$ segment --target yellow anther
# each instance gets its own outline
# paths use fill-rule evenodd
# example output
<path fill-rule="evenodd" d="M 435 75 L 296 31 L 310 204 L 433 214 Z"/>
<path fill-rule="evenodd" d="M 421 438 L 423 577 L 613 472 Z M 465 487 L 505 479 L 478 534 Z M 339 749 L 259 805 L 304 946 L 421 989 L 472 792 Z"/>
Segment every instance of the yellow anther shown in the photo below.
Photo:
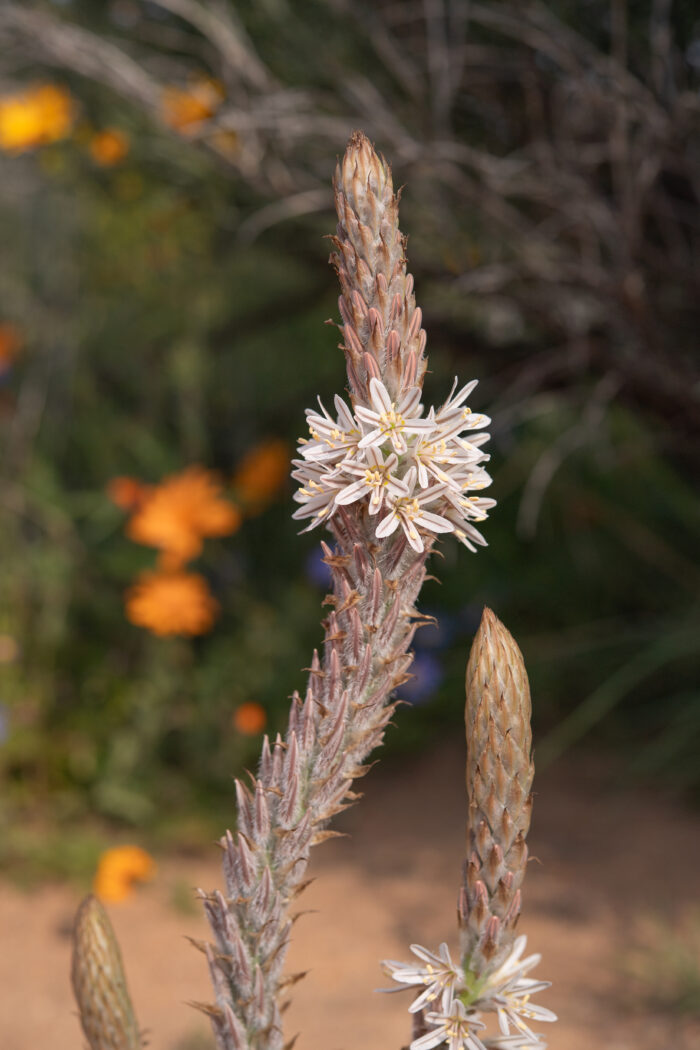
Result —
<path fill-rule="evenodd" d="M 381 414 L 380 421 L 384 429 L 387 430 L 402 429 L 405 425 L 405 421 L 403 417 L 395 411 L 395 406 L 392 406 L 392 408 L 389 412 Z"/>

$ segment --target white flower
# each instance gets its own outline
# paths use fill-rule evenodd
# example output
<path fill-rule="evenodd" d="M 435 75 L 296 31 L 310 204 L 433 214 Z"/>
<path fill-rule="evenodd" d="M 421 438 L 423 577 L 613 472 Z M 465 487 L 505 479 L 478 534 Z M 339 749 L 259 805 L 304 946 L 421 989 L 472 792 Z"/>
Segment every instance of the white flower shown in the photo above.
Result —
<path fill-rule="evenodd" d="M 511 1038 L 512 1042 L 502 1041 L 491 1044 L 496 1047 L 540 1047 L 544 1045 L 539 1035 L 532 1032 L 523 1019 L 548 1022 L 556 1021 L 557 1017 L 551 1010 L 530 1002 L 532 995 L 549 987 L 551 982 L 534 980 L 524 976 L 542 960 L 540 954 L 534 954 L 524 959 L 519 958 L 525 949 L 527 940 L 525 936 L 517 938 L 511 952 L 503 964 L 489 976 L 474 1005 L 477 1009 L 496 1012 L 503 1037 Z M 515 1034 L 511 1036 L 511 1029 Z"/>
<path fill-rule="evenodd" d="M 336 417 L 332 416 L 319 400 L 320 410 L 307 410 L 310 438 L 300 440 L 300 459 L 295 460 L 293 476 L 301 484 L 294 498 L 300 506 L 293 515 L 296 520 L 311 519 L 305 531 L 327 522 L 341 506 L 365 502 L 369 514 L 377 518 L 375 534 L 379 540 L 394 534 L 400 527 L 413 550 L 424 552 L 428 534 L 453 532 L 472 551 L 487 542 L 471 522 L 484 520 L 495 501 L 472 495 L 492 483 L 483 465 L 490 457 L 480 449 L 489 434 L 473 433 L 468 441 L 461 434 L 487 424 L 487 416 L 473 414 L 463 403 L 475 384 L 471 382 L 455 394 L 457 379 L 446 402 L 437 412 L 432 408 L 424 417 L 420 387 L 411 387 L 394 403 L 383 383 L 374 376 L 370 382 L 370 406 L 356 405 L 352 411 L 341 397 L 335 397 Z"/>
<path fill-rule="evenodd" d="M 386 440 L 390 441 L 396 453 L 402 454 L 407 452 L 406 435 L 429 432 L 434 428 L 434 420 L 420 418 L 422 411 L 420 400 L 421 392 L 418 387 L 412 387 L 404 393 L 398 403 L 393 402 L 384 384 L 373 377 L 370 381 L 370 389 L 371 409 L 360 405 L 356 409 L 356 415 L 359 420 L 371 428 L 360 440 L 359 447 L 363 449 L 372 445 L 381 446 Z"/>
<path fill-rule="evenodd" d="M 338 415 L 336 421 L 331 417 L 319 398 L 322 415 L 309 408 L 306 412 L 307 421 L 312 440 L 303 440 L 302 456 L 306 459 L 321 462 L 337 462 L 355 450 L 361 435 L 361 429 L 343 399 L 336 395 L 334 401 Z"/>
<path fill-rule="evenodd" d="M 374 447 L 367 447 L 364 462 L 348 460 L 343 465 L 346 472 L 360 479 L 349 484 L 336 494 L 335 501 L 337 505 L 346 505 L 356 501 L 370 494 L 368 509 L 371 516 L 377 514 L 383 507 L 385 496 L 389 502 L 409 495 L 409 490 L 405 482 L 396 477 L 392 473 L 398 465 L 398 456 L 393 452 L 385 460 L 380 450 Z"/>
<path fill-rule="evenodd" d="M 532 1039 L 520 1033 L 519 1035 L 500 1036 L 489 1038 L 484 1041 L 487 1050 L 546 1050 L 548 1044 L 544 1042 L 536 1035 Z"/>
<path fill-rule="evenodd" d="M 377 539 L 391 535 L 401 525 L 409 544 L 418 552 L 424 551 L 424 541 L 418 527 L 436 533 L 445 533 L 454 531 L 454 525 L 444 517 L 426 509 L 426 505 L 433 504 L 438 496 L 442 496 L 445 491 L 445 485 L 436 485 L 414 494 L 416 467 L 410 467 L 405 480 L 409 490 L 407 495 L 401 495 L 392 502 L 390 511 L 380 522 L 376 530 Z"/>
<path fill-rule="evenodd" d="M 428 1013 L 425 1021 L 434 1026 L 433 1030 L 414 1040 L 410 1045 L 410 1050 L 429 1050 L 446 1043 L 450 1050 L 486 1050 L 485 1045 L 475 1032 L 486 1027 L 475 1013 L 467 1011 L 461 1001 L 455 999 L 447 1011 L 440 1013 Z"/>
<path fill-rule="evenodd" d="M 295 469 L 292 473 L 293 478 L 303 483 L 294 495 L 294 500 L 302 505 L 291 516 L 296 519 L 314 518 L 304 531 L 309 531 L 324 522 L 334 512 L 336 492 L 345 485 L 345 478 L 336 471 L 315 463 L 308 463 L 303 460 L 292 460 Z"/>
<path fill-rule="evenodd" d="M 457 440 L 444 436 L 437 422 L 434 429 L 419 436 L 414 448 L 413 453 L 418 472 L 418 481 L 421 487 L 428 487 L 431 477 L 436 481 L 445 483 L 457 492 L 462 492 L 464 479 L 474 472 L 480 463 L 488 461 L 489 455 L 481 452 L 478 446 L 490 438 L 487 433 L 474 436 L 480 440 L 469 443 L 461 439 Z"/>
<path fill-rule="evenodd" d="M 423 963 L 405 963 L 388 960 L 384 961 L 382 965 L 385 972 L 400 984 L 420 986 L 426 986 L 409 1007 L 409 1013 L 417 1012 L 440 997 L 442 1010 L 449 1010 L 452 1003 L 454 992 L 464 986 L 464 976 L 462 970 L 453 963 L 446 943 L 441 943 L 438 955 L 420 945 L 414 944 L 409 948 Z M 399 988 L 387 991 L 399 991 L 404 990 Z"/>
<path fill-rule="evenodd" d="M 445 436 L 454 436 L 466 429 L 479 429 L 490 422 L 489 417 L 479 414 L 475 414 L 463 403 L 478 383 L 475 379 L 461 388 L 458 394 L 453 395 L 459 379 L 455 378 L 451 392 L 446 402 L 439 410 L 436 415 L 436 421 L 443 430 Z"/>

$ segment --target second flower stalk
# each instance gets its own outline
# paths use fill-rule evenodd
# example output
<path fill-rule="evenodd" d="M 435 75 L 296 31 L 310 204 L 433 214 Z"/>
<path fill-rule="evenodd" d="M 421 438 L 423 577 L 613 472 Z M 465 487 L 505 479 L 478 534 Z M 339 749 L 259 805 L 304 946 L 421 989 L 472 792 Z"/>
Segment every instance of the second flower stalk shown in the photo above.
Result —
<path fill-rule="evenodd" d="M 541 1035 L 533 1031 L 528 1022 L 555 1022 L 554 1012 L 531 1001 L 531 996 L 549 987 L 549 982 L 527 976 L 540 961 L 540 954 L 523 957 L 527 938 L 512 934 L 520 912 L 520 888 L 527 861 L 526 835 L 530 820 L 532 775 L 529 685 L 521 652 L 510 634 L 490 610 L 485 609 L 473 646 L 467 670 L 465 719 L 467 736 L 468 853 L 458 911 L 461 935 L 460 962 L 455 962 L 446 943 L 441 944 L 437 953 L 417 944 L 410 945 L 416 962 L 385 961 L 382 968 L 400 986 L 389 991 L 411 988 L 418 993 L 408 1008 L 410 1014 L 423 1016 L 419 1034 L 411 1044 L 411 1050 L 429 1050 L 446 1044 L 452 1050 L 542 1050 L 546 1045 Z M 499 1034 L 486 1035 L 485 1014 L 497 1017 Z"/>

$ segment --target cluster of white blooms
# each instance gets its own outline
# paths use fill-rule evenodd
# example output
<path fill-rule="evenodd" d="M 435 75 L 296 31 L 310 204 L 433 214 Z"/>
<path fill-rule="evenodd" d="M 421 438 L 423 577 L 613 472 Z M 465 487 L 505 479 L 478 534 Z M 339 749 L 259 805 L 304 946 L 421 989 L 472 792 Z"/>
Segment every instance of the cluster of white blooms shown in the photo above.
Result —
<path fill-rule="evenodd" d="M 541 955 L 537 953 L 521 959 L 527 943 L 527 937 L 523 935 L 516 939 L 511 951 L 502 965 L 489 975 L 474 1004 L 477 1009 L 496 1012 L 502 1037 L 491 1042 L 492 1048 L 514 1048 L 541 1047 L 545 1045 L 538 1034 L 532 1032 L 525 1020 L 552 1022 L 558 1019 L 551 1010 L 529 1001 L 532 995 L 549 987 L 551 982 L 528 978 L 524 976 L 541 962 Z M 516 1033 L 512 1036 L 511 1029 Z"/>
<path fill-rule="evenodd" d="M 423 1010 L 439 1000 L 440 1010 L 425 1013 L 425 1020 L 432 1028 L 411 1043 L 410 1050 L 426 1050 L 446 1044 L 452 1050 L 544 1050 L 546 1045 L 539 1034 L 532 1032 L 524 1019 L 549 1022 L 556 1021 L 556 1015 L 546 1008 L 529 1002 L 531 995 L 549 987 L 550 982 L 533 980 L 524 976 L 542 959 L 538 953 L 521 960 L 527 937 L 521 936 L 516 940 L 512 950 L 502 965 L 470 989 L 463 969 L 453 963 L 447 944 L 442 943 L 438 955 L 419 945 L 411 945 L 411 950 L 419 959 L 420 963 L 405 963 L 388 960 L 383 963 L 384 971 L 400 985 L 415 986 L 422 989 L 409 1007 L 411 1014 Z M 483 1037 L 484 1025 L 480 1012 L 496 1012 L 501 1036 Z"/>
<path fill-rule="evenodd" d="M 295 460 L 293 477 L 301 483 L 294 499 L 301 505 L 294 514 L 295 519 L 312 519 L 305 532 L 327 521 L 339 507 L 366 499 L 369 514 L 377 516 L 376 538 L 389 537 L 400 525 L 411 547 L 418 552 L 424 551 L 423 532 L 452 533 L 471 550 L 486 543 L 471 521 L 483 521 L 496 501 L 467 494 L 487 487 L 492 480 L 482 466 L 490 457 L 480 449 L 490 436 L 486 433 L 470 434 L 490 423 L 488 417 L 472 412 L 464 403 L 475 386 L 476 380 L 456 392 L 457 379 L 446 403 L 436 411 L 432 406 L 425 417 L 419 387 L 409 387 L 395 403 L 381 380 L 373 377 L 370 383 L 371 407 L 356 405 L 354 413 L 340 397 L 335 397 L 336 418 L 330 415 L 319 400 L 321 412 L 306 410 L 311 438 L 300 440 L 301 459 Z M 470 431 L 469 441 L 461 435 Z"/>

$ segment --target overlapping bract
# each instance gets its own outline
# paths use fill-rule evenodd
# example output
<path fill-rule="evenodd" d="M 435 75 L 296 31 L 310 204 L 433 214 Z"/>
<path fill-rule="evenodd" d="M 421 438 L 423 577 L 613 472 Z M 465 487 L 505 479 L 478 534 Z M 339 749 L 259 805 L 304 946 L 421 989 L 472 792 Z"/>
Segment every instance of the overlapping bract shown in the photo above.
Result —
<path fill-rule="evenodd" d="M 340 396 L 335 398 L 335 419 L 319 401 L 321 411 L 307 410 L 310 439 L 300 440 L 301 459 L 295 459 L 293 477 L 301 483 L 295 497 L 300 506 L 293 516 L 297 519 L 311 519 L 307 530 L 328 521 L 339 507 L 365 500 L 368 513 L 377 517 L 375 537 L 382 540 L 401 527 L 410 546 L 419 553 L 425 549 L 424 533 L 452 533 L 471 550 L 487 542 L 471 522 L 484 520 L 495 501 L 468 494 L 486 488 L 492 480 L 482 465 L 491 457 L 480 449 L 489 437 L 488 433 L 472 433 L 488 425 L 488 417 L 472 412 L 464 403 L 476 384 L 470 382 L 456 393 L 457 379 L 448 400 L 436 411 L 432 406 L 424 416 L 420 387 L 408 385 L 395 402 L 383 382 L 374 377 L 369 381 L 370 405 L 356 404 L 353 412 Z"/>

